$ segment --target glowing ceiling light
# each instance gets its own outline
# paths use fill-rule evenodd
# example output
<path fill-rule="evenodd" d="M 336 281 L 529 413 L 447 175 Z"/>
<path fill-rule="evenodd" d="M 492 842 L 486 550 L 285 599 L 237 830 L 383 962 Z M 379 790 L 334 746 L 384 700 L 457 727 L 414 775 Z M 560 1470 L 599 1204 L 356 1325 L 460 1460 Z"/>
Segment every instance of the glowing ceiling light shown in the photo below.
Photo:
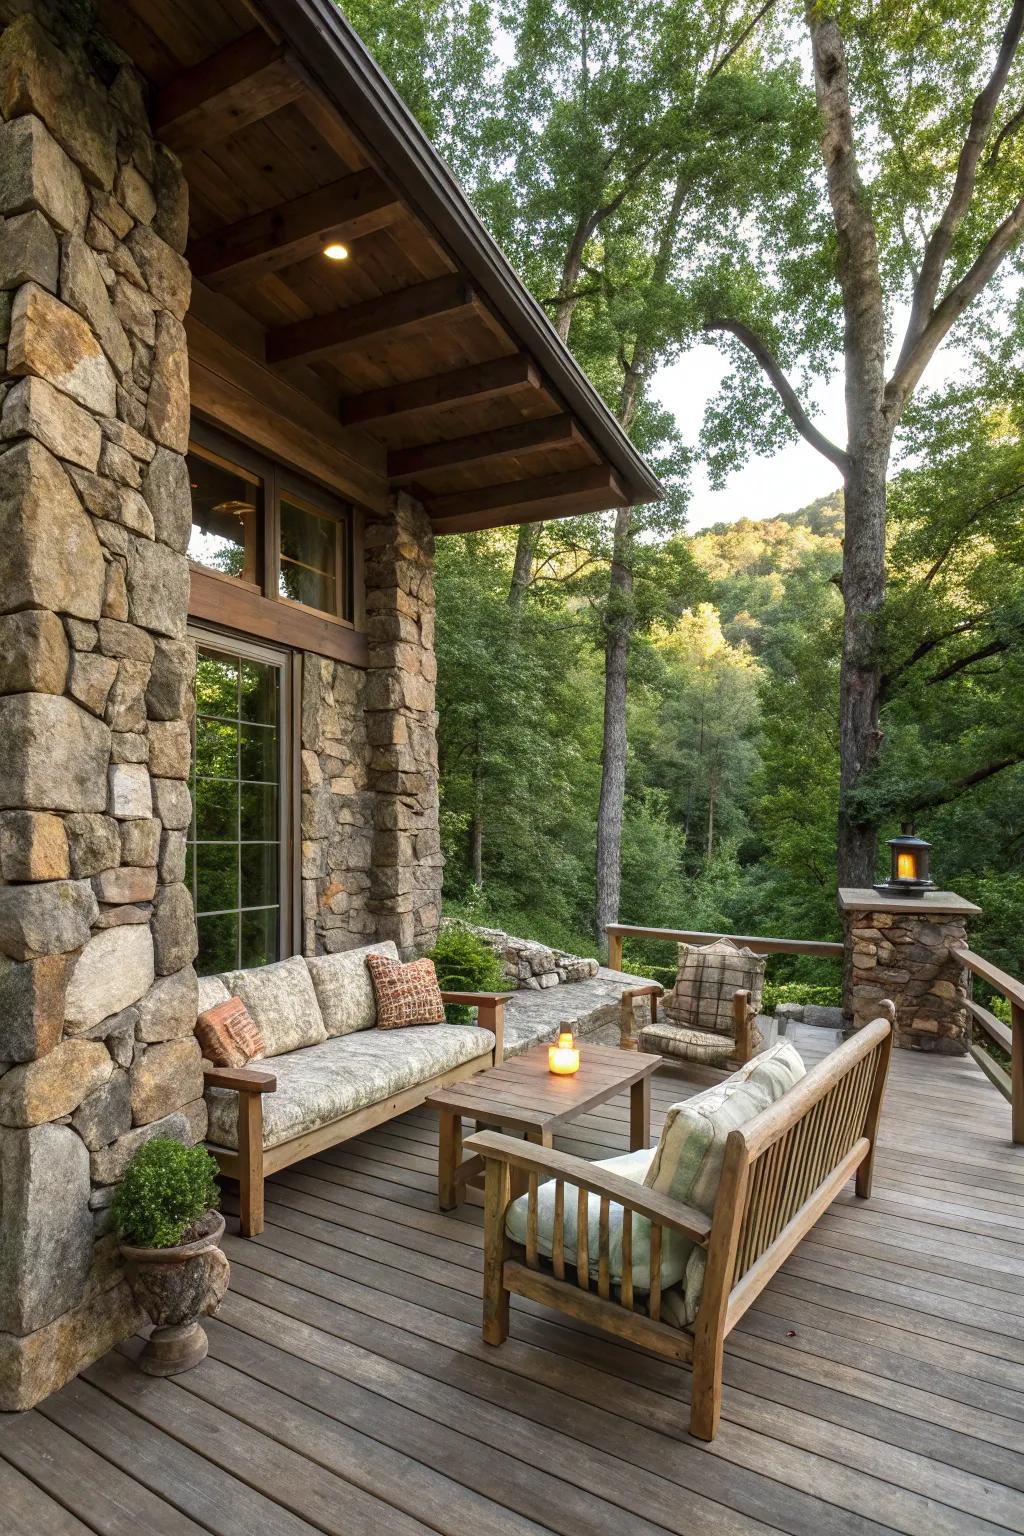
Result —
<path fill-rule="evenodd" d="M 323 255 L 330 260 L 335 261 L 341 261 L 346 260 L 349 256 L 349 250 L 347 246 L 339 242 L 332 242 L 324 247 L 323 251 Z"/>

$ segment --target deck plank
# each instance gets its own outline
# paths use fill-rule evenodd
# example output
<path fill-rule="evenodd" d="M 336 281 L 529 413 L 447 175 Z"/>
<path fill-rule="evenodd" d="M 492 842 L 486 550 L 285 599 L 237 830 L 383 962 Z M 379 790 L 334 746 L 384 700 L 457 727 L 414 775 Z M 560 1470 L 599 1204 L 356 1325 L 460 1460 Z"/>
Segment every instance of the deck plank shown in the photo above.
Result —
<path fill-rule="evenodd" d="M 495 1351 L 480 1340 L 481 1212 L 471 1204 L 443 1214 L 436 1206 L 436 1117 L 423 1108 L 275 1175 L 267 1187 L 267 1231 L 255 1242 L 226 1238 L 234 1282 L 219 1317 L 209 1322 L 210 1356 L 196 1371 L 162 1382 L 138 1374 L 131 1342 L 35 1411 L 0 1421 L 0 1528 L 14 1536 L 222 1536 L 441 1532 L 443 1536 L 840 1536 L 987 1536 L 1024 1531 L 1024 1316 L 1018 1304 L 1024 1265 L 1024 1154 L 1009 1143 L 1008 1107 L 971 1061 L 896 1053 L 883 1118 L 872 1201 L 845 1192 L 788 1261 L 727 1341 L 722 1430 L 710 1447 L 687 1436 L 690 1372 L 516 1297 L 509 1342 Z M 558 1148 L 588 1157 L 610 1156 L 628 1146 L 628 1097 L 594 1107 L 555 1138 Z M 652 1082 L 652 1139 L 670 1106 L 704 1084 L 662 1072 Z M 835 1043 L 831 1033 L 798 1025 L 792 1034 L 806 1061 L 820 1059 Z M 233 1232 L 237 1205 L 229 1190 L 224 1205 Z"/>

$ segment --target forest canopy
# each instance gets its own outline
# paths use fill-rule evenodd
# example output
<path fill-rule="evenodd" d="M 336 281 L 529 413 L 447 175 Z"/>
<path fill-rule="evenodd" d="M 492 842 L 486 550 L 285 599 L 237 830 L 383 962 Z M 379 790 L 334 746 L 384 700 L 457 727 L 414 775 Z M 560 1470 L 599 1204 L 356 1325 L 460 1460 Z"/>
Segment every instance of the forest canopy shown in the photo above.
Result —
<path fill-rule="evenodd" d="M 566 947 L 593 950 L 603 920 L 824 938 L 837 935 L 836 879 L 883 870 L 886 839 L 909 817 L 932 842 L 938 880 L 981 905 L 977 944 L 995 963 L 1024 970 L 1024 472 L 1020 232 L 1024 227 L 1024 2 L 798 6 L 737 0 L 471 0 L 350 0 L 344 8 L 462 179 L 476 207 L 604 398 L 667 484 L 665 502 L 619 514 L 439 539 L 436 560 L 442 820 L 448 908 Z M 745 458 L 799 439 L 833 463 L 837 493 L 782 517 L 747 516 L 694 534 L 685 525 L 694 453 L 719 481 Z M 713 335 L 730 362 L 694 450 L 650 387 L 662 368 Z M 823 438 L 806 404 L 817 384 L 845 368 L 849 437 L 841 444 Z M 931 384 L 927 366 L 948 334 L 961 364 L 953 383 Z"/>

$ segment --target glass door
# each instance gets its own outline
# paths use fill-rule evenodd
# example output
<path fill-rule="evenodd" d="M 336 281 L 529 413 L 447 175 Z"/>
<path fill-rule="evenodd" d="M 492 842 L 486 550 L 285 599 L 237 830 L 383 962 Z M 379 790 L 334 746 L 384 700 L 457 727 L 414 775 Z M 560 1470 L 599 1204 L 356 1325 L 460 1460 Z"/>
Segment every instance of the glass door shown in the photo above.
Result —
<path fill-rule="evenodd" d="M 198 653 L 195 693 L 196 708 L 192 780 L 193 820 L 189 837 L 187 875 L 195 905 L 199 944 L 196 967 L 200 975 L 264 964 L 281 958 L 287 929 L 288 831 L 286 730 L 289 656 L 257 645 L 196 633 Z"/>

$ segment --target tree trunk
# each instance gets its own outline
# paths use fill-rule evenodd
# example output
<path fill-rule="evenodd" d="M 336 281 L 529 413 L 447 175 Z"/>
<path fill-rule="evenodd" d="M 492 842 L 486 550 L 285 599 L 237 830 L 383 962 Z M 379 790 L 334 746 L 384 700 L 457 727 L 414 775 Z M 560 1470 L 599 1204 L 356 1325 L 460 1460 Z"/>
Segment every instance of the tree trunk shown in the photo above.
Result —
<path fill-rule="evenodd" d="M 473 884 L 479 891 L 483 885 L 483 851 L 484 829 L 483 802 L 483 777 L 480 748 L 480 744 L 478 739 L 473 771 L 473 810 L 470 831 L 470 865 Z"/>
<path fill-rule="evenodd" d="M 524 524 L 519 526 L 513 572 L 507 600 L 510 608 L 516 613 L 522 611 L 526 593 L 532 580 L 533 562 L 537 539 L 542 525 Z"/>
<path fill-rule="evenodd" d="M 631 606 L 633 579 L 628 550 L 631 528 L 630 508 L 621 508 L 616 516 L 606 629 L 602 773 L 598 812 L 596 922 L 599 939 L 608 924 L 618 921 L 621 884 L 621 840 L 627 760 L 627 676 L 632 630 Z"/>
<path fill-rule="evenodd" d="M 856 793 L 863 776 L 871 770 L 877 759 L 882 738 L 879 725 L 881 675 L 876 617 L 884 599 L 885 576 L 886 479 L 890 440 L 888 431 L 877 426 L 872 439 L 852 454 L 845 488 L 845 521 L 843 569 L 844 625 L 840 680 L 840 802 L 838 826 L 838 878 L 840 887 L 866 888 L 874 883 L 878 820 L 858 807 Z"/>

